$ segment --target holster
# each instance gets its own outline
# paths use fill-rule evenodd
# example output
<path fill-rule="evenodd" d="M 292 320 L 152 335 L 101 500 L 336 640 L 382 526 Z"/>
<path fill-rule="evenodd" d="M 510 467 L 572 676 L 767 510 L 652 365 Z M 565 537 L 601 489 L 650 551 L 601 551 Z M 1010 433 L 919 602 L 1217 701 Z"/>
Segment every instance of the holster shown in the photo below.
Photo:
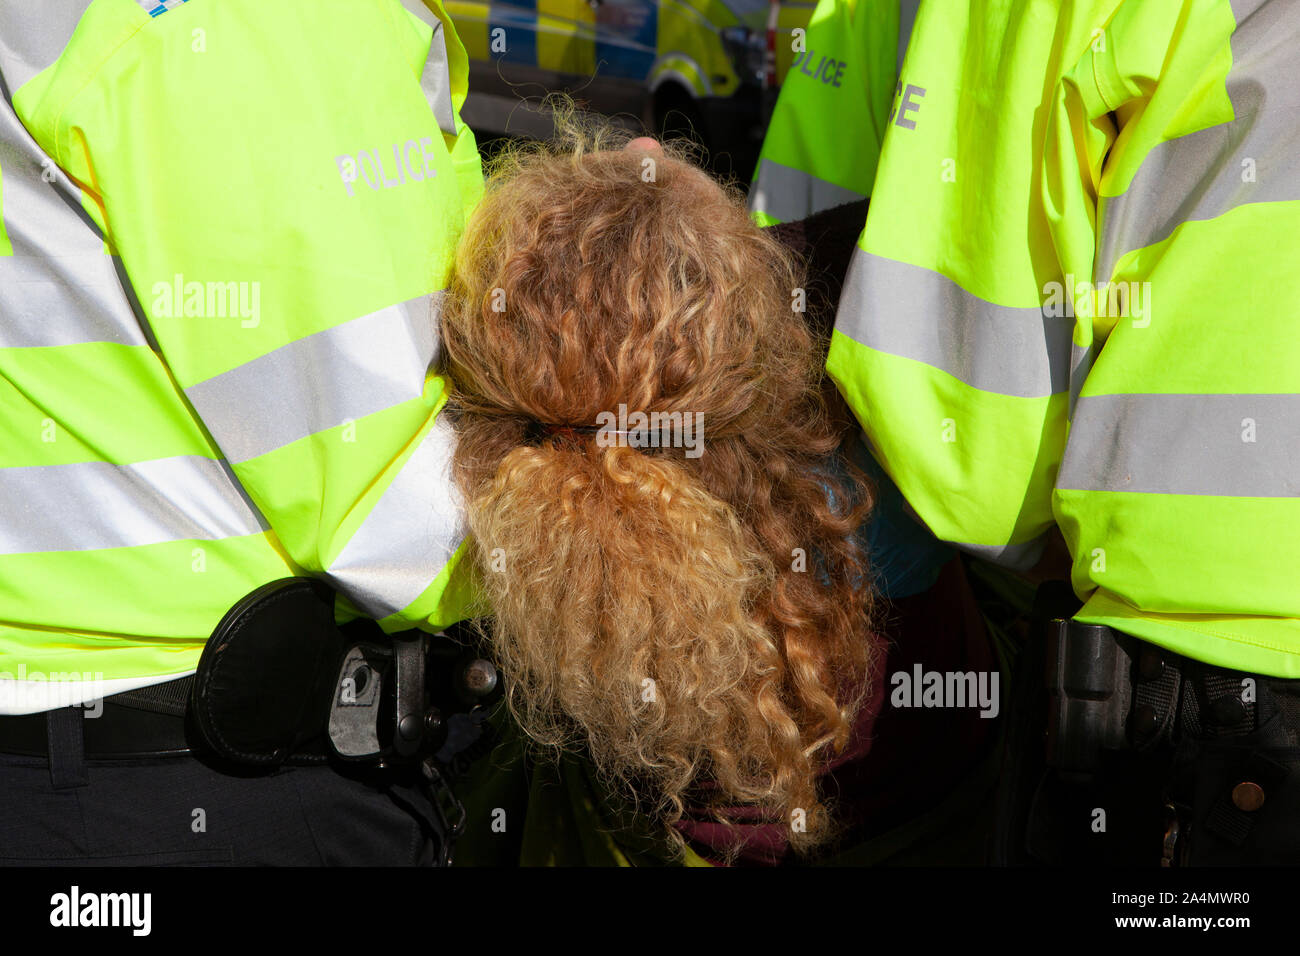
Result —
<path fill-rule="evenodd" d="M 271 768 L 293 757 L 295 762 L 324 762 L 329 752 L 327 737 L 328 714 L 347 640 L 334 621 L 334 594 L 326 583 L 308 578 L 291 578 L 265 584 L 234 605 L 214 630 L 201 656 L 191 694 L 190 714 L 203 743 L 217 756 L 236 765 Z"/>
<path fill-rule="evenodd" d="M 234 605 L 216 628 L 201 655 L 189 708 L 195 731 L 214 755 L 239 766 L 272 768 L 288 761 L 311 763 L 333 758 L 371 764 L 418 760 L 435 752 L 446 738 L 446 713 L 489 703 L 501 691 L 494 667 L 469 652 L 432 651 L 430 636 L 415 630 L 387 636 L 373 621 L 358 621 L 344 629 L 335 624 L 334 593 L 325 582 L 307 578 L 288 578 L 262 586 Z"/>
<path fill-rule="evenodd" d="M 1113 630 L 1106 626 L 1085 624 L 1069 619 L 1056 619 L 1049 623 L 1047 655 L 1048 721 L 1046 739 L 1046 757 L 1048 766 L 1065 775 L 1077 778 L 1091 776 L 1100 768 L 1103 752 L 1123 750 L 1128 745 L 1127 726 L 1132 700 L 1132 683 L 1129 676 L 1134 662 Z"/>
<path fill-rule="evenodd" d="M 1222 668 L 1187 658 L 1108 628 L 1062 619 L 1051 621 L 1046 644 L 1046 689 L 1045 766 L 1023 817 L 1029 856 L 1043 862 L 1178 866 L 1300 861 L 1300 775 L 1300 682 Z"/>
<path fill-rule="evenodd" d="M 1159 862 L 1163 804 L 1160 795 L 1166 768 L 1165 754 L 1134 748 L 1132 738 L 1134 643 L 1125 635 L 1071 620 L 1080 606 L 1067 581 L 1041 584 L 1031 617 L 1032 632 L 1019 657 L 1008 707 L 1005 758 L 999 785 L 999 812 L 992 854 L 994 863 L 1076 865 L 1104 862 L 1147 866 Z"/>

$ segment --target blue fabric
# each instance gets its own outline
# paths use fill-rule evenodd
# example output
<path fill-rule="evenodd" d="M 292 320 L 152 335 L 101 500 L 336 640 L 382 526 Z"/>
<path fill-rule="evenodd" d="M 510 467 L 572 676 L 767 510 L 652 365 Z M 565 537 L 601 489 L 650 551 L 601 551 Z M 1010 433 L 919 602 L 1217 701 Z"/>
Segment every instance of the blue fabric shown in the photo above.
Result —
<path fill-rule="evenodd" d="M 865 526 L 858 531 L 859 539 L 870 558 L 874 583 L 881 595 L 889 599 L 902 598 L 926 591 L 934 585 L 941 570 L 957 553 L 955 548 L 936 539 L 924 525 L 903 510 L 905 498 L 860 440 L 853 444 L 852 460 L 868 475 L 875 488 L 875 506 Z"/>
<path fill-rule="evenodd" d="M 187 0 L 146 0 L 139 4 L 144 7 L 151 18 L 155 18 L 178 6 Z"/>

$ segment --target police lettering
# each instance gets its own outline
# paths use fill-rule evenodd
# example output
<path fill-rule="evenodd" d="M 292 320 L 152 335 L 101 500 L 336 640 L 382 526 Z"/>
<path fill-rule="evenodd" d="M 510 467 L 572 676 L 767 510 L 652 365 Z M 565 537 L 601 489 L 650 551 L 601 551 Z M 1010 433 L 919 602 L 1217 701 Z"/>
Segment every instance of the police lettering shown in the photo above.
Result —
<path fill-rule="evenodd" d="M 839 61 L 822 55 L 815 70 L 810 71 L 806 68 L 812 61 L 815 54 L 813 50 L 808 50 L 796 56 L 793 66 L 806 75 L 815 79 L 820 79 L 824 84 L 828 83 L 838 89 L 841 85 L 840 79 L 847 61 Z"/>
<path fill-rule="evenodd" d="M 436 176 L 435 155 L 431 150 L 432 137 L 423 137 L 419 141 L 413 140 L 392 144 L 391 149 L 360 150 L 357 154 L 343 154 L 335 158 L 340 176 L 349 196 L 354 196 L 353 184 L 360 178 L 374 191 L 402 185 L 409 181 L 418 182 Z"/>
<path fill-rule="evenodd" d="M 911 84 L 907 85 L 905 90 L 900 80 L 897 85 L 895 102 L 890 111 L 889 118 L 895 125 L 908 129 L 916 129 L 916 121 L 909 118 L 905 115 L 909 112 L 919 112 L 920 106 L 919 99 L 925 96 L 926 89 Z"/>

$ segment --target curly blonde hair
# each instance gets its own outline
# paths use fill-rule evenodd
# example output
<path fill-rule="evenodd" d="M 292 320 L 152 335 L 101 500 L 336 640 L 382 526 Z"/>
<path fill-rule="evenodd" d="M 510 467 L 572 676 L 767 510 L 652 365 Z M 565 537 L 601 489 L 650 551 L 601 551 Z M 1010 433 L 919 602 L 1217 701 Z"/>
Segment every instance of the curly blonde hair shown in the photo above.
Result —
<path fill-rule="evenodd" d="M 663 824 L 677 849 L 683 844 L 673 824 L 695 808 L 727 823 L 726 807 L 746 805 L 804 825 L 791 828 L 790 843 L 802 852 L 824 841 L 833 830 L 816 782 L 830 755 L 846 746 L 876 657 L 865 559 L 852 536 L 871 504 L 862 474 L 829 467 L 846 423 L 829 411 L 821 343 L 792 305 L 802 273 L 784 248 L 749 221 L 740 193 L 709 180 L 674 144 L 661 153 L 620 149 L 628 136 L 568 119 L 553 142 L 508 148 L 491 163 L 486 195 L 465 232 L 442 319 L 443 362 L 458 440 L 453 473 L 466 501 L 479 574 L 493 618 L 489 639 L 506 675 L 511 711 L 532 739 L 557 748 L 583 746 L 602 775 Z M 536 423 L 590 427 L 621 404 L 646 412 L 702 413 L 706 428 L 701 455 L 599 443 L 591 433 L 540 431 Z"/>

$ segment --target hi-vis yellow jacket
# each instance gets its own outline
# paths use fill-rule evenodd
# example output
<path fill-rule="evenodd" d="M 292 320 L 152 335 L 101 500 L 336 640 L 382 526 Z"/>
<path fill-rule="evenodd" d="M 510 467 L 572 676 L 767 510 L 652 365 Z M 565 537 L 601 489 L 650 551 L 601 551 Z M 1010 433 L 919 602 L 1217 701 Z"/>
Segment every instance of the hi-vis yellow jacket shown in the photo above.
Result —
<path fill-rule="evenodd" d="M 1058 522 L 1074 555 L 1073 585 L 1087 603 L 1079 615 L 1214 665 L 1300 678 L 1300 338 L 1293 313 L 1300 289 L 1300 9 L 1295 0 L 973 0 L 963 3 L 925 1 L 921 6 L 893 105 L 912 125 L 888 127 L 868 218 L 845 287 L 827 367 L 860 418 L 883 465 L 936 536 L 1008 565 L 1032 565 L 1052 524 Z"/>
<path fill-rule="evenodd" d="M 330 0 L 309 4 L 229 0 L 63 0 L 47 3 L 0 0 L 0 614 L 0 713 L 33 712 L 171 679 L 193 670 L 206 637 L 232 603 L 261 584 L 290 574 L 322 574 L 347 597 L 340 613 L 372 615 L 388 628 L 443 625 L 464 616 L 467 589 L 453 578 L 464 534 L 447 474 L 450 451 L 442 381 L 427 373 L 437 345 L 437 304 L 463 224 L 483 185 L 473 134 L 457 118 L 465 95 L 466 57 L 439 0 Z"/>
<path fill-rule="evenodd" d="M 802 38 L 778 36 L 776 42 L 797 44 L 793 64 L 781 88 L 765 138 L 749 195 L 749 208 L 756 221 L 763 226 L 799 220 L 833 207 L 869 197 L 885 130 L 894 122 L 910 123 L 910 114 L 891 114 L 890 106 L 918 7 L 918 0 L 820 0 Z"/>

